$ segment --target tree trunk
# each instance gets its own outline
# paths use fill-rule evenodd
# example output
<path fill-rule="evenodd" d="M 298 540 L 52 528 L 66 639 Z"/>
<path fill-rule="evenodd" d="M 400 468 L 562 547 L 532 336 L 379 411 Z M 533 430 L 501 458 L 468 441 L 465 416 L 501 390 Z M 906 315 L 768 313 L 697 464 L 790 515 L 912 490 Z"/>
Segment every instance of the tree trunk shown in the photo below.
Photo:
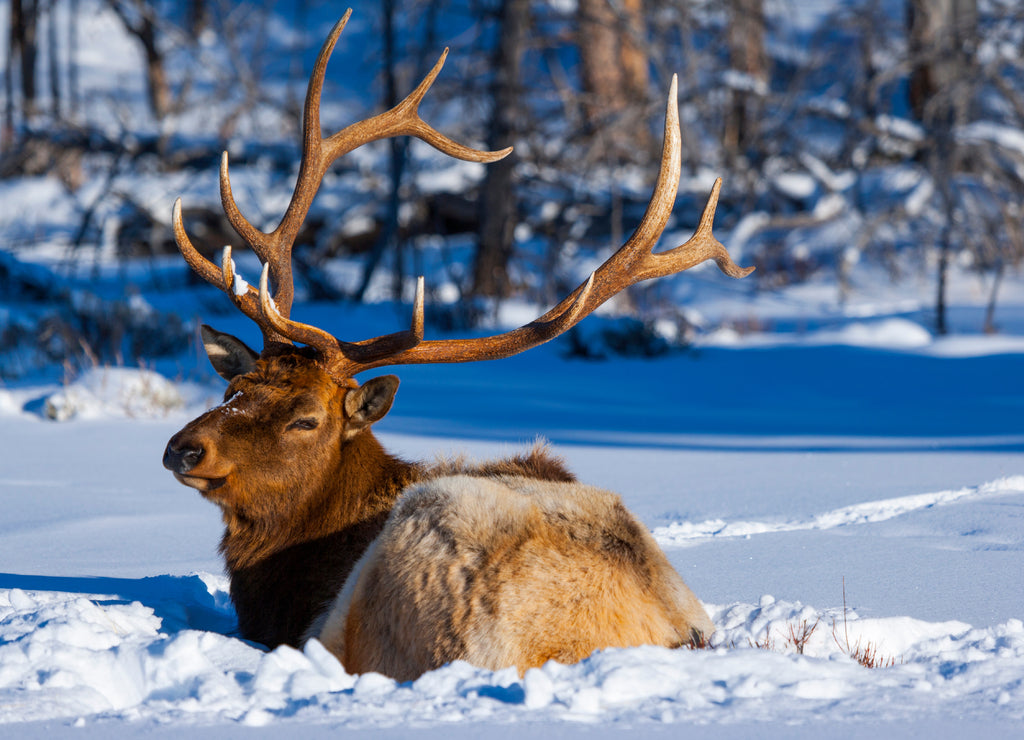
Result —
<path fill-rule="evenodd" d="M 47 27 L 47 37 L 49 72 L 49 81 L 51 100 L 51 114 L 55 120 L 61 119 L 62 99 L 60 82 L 59 49 L 56 0 L 51 0 L 48 10 Z"/>
<path fill-rule="evenodd" d="M 617 18 L 608 0 L 578 0 L 577 6 L 582 85 L 585 96 L 584 109 L 588 122 L 595 125 L 610 114 L 625 107 L 628 102 L 622 97 L 624 70 L 618 62 L 618 42 L 616 26 Z"/>
<path fill-rule="evenodd" d="M 761 93 L 759 89 L 768 83 L 768 62 L 764 44 L 765 26 L 763 0 L 729 0 L 729 26 L 727 36 L 731 69 L 742 76 L 742 82 L 737 81 L 729 91 L 729 101 L 724 123 L 723 144 L 730 157 L 735 160 L 746 152 L 757 137 Z"/>
<path fill-rule="evenodd" d="M 638 125 L 637 118 L 645 113 L 649 80 L 649 68 L 643 0 L 578 0 L 577 12 L 581 83 L 584 95 L 584 114 L 588 126 L 601 134 L 613 159 L 629 159 L 646 148 L 647 125 Z M 634 116 L 622 115 L 629 111 L 636 112 Z"/>
<path fill-rule="evenodd" d="M 977 31 L 977 0 L 909 0 L 907 7 L 908 48 L 912 70 L 908 91 L 910 109 L 928 133 L 928 142 L 922 158 L 940 194 L 944 219 L 940 232 L 936 300 L 936 332 L 941 335 L 948 333 L 947 298 L 948 273 L 954 241 L 954 212 L 956 208 L 955 177 L 961 166 L 961 154 L 954 132 L 956 127 L 966 121 L 971 94 L 972 63 Z"/>
<path fill-rule="evenodd" d="M 646 101 L 649 84 L 649 61 L 647 53 L 646 24 L 644 13 L 643 0 L 621 0 L 624 17 L 624 28 L 620 36 L 620 58 L 623 70 L 623 91 L 629 102 Z"/>
<path fill-rule="evenodd" d="M 947 310 L 947 288 L 952 236 L 952 225 L 948 219 L 943 226 L 940 238 L 936 293 L 936 334 L 942 337 L 948 333 Z"/>
<path fill-rule="evenodd" d="M 7 55 L 4 71 L 4 88 L 5 98 L 3 130 L 0 134 L 0 151 L 6 152 L 13 144 L 14 138 L 14 74 L 15 44 L 13 0 L 10 21 Z"/>
<path fill-rule="evenodd" d="M 209 10 L 207 0 L 188 0 L 187 21 L 187 28 L 189 33 L 193 40 L 197 40 L 200 35 L 209 25 Z"/>
<path fill-rule="evenodd" d="M 517 213 L 513 184 L 515 167 L 510 157 L 487 165 L 481 200 L 479 240 L 474 266 L 472 293 L 479 296 L 504 297 L 511 291 L 508 268 L 514 249 L 514 230 Z M 530 0 L 503 0 L 499 16 L 500 38 L 494 62 L 495 76 L 492 91 L 492 110 L 488 135 L 488 148 L 494 150 L 513 145 L 520 128 L 521 84 L 521 62 L 530 21 Z"/>
<path fill-rule="evenodd" d="M 927 124 L 932 117 L 943 119 L 945 115 L 941 108 L 964 109 L 962 97 L 956 94 L 956 89 L 968 70 L 977 38 L 977 0 L 908 0 L 907 9 L 908 48 L 912 69 L 908 89 L 910 107 L 916 119 Z"/>
<path fill-rule="evenodd" d="M 163 120 L 172 110 L 172 98 L 164 64 L 163 55 L 159 47 L 156 19 L 157 11 L 153 4 L 144 0 L 130 0 L 129 4 L 133 6 L 138 18 L 134 21 L 120 0 L 108 0 L 110 6 L 119 17 L 127 31 L 136 37 L 142 46 L 146 64 L 147 93 L 151 111 L 157 120 Z"/>
<path fill-rule="evenodd" d="M 69 7 L 69 21 L 67 30 L 68 66 L 68 100 L 70 113 L 73 119 L 79 112 L 81 97 L 80 92 L 78 58 L 78 38 L 77 31 L 79 20 L 80 0 L 70 0 Z"/>
<path fill-rule="evenodd" d="M 37 36 L 38 0 L 11 0 L 10 50 L 12 59 L 17 54 L 19 62 L 22 104 L 22 114 L 26 120 L 34 116 L 36 105 L 36 60 L 38 48 Z"/>
<path fill-rule="evenodd" d="M 149 102 L 152 112 L 157 119 L 161 120 L 169 114 L 171 109 L 171 96 L 163 60 L 163 56 L 158 48 L 155 24 L 151 16 L 147 15 L 143 21 L 143 32 L 138 36 L 144 47 L 146 62 Z"/>
<path fill-rule="evenodd" d="M 996 266 L 992 285 L 987 303 L 984 317 L 983 330 L 985 334 L 994 334 L 998 332 L 998 328 L 995 322 L 995 314 L 998 298 L 999 291 L 1005 272 L 1005 261 L 1000 259 Z"/>
<path fill-rule="evenodd" d="M 403 174 L 405 169 L 408 141 L 405 137 L 393 138 L 388 139 L 389 151 L 389 193 L 388 204 L 382 230 L 364 266 L 363 277 L 354 297 L 357 302 L 363 301 L 374 274 L 384 254 L 389 251 L 394 252 L 393 295 L 396 300 L 400 300 L 404 273 L 402 251 L 400 247 L 399 225 L 400 193 Z M 394 25 L 397 9 L 395 0 L 383 0 L 382 9 L 384 57 L 385 93 L 384 108 L 389 110 L 398 104 L 397 53 L 395 48 L 396 34 Z"/>

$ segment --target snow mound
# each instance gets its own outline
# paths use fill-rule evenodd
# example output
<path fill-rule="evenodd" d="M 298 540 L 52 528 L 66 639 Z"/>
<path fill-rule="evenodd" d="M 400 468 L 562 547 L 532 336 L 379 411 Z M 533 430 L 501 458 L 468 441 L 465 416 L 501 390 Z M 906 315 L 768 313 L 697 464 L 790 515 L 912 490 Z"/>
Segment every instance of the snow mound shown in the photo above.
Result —
<path fill-rule="evenodd" d="M 97 367 L 88 371 L 68 386 L 46 398 L 43 407 L 43 412 L 48 418 L 58 421 L 66 421 L 73 418 L 85 419 L 113 417 L 148 418 L 160 418 L 185 407 L 186 403 L 182 394 L 175 385 L 158 373 L 143 369 Z"/>
<path fill-rule="evenodd" d="M 891 318 L 872 323 L 853 323 L 833 333 L 823 333 L 818 341 L 834 340 L 838 343 L 854 346 L 889 348 L 914 348 L 928 346 L 932 341 L 932 335 L 919 324 L 905 319 Z"/>
<path fill-rule="evenodd" d="M 719 629 L 709 650 L 650 648 L 606 649 L 571 667 L 551 662 L 520 677 L 514 669 L 492 672 L 457 662 L 404 684 L 376 674 L 351 675 L 315 640 L 300 651 L 285 646 L 268 653 L 222 632 L 195 628 L 219 609 L 226 611 L 223 579 L 205 575 L 178 579 L 165 575 L 150 580 L 156 588 L 137 588 L 149 605 L 110 595 L 0 588 L 0 723 L 67 718 L 264 725 L 272 721 L 324 720 L 360 728 L 475 721 L 693 722 L 770 720 L 811 721 L 825 706 L 836 719 L 849 720 L 943 716 L 1024 720 L 1024 623 L 1015 619 L 985 630 L 959 622 L 930 623 L 910 618 L 862 619 L 847 609 L 820 610 L 763 596 L 758 603 L 708 607 Z M 856 658 L 871 650 L 882 668 L 864 668 Z M 190 624 L 187 614 L 205 615 Z M 155 597 L 166 586 L 168 600 Z"/>
<path fill-rule="evenodd" d="M 729 327 L 722 327 L 710 332 L 700 339 L 699 345 L 709 347 L 736 347 L 749 346 L 753 347 L 802 346 L 846 346 L 898 350 L 915 350 L 932 347 L 934 340 L 932 336 L 921 324 L 901 318 L 888 318 L 877 321 L 856 321 L 836 329 L 826 329 L 797 334 L 765 333 L 742 334 Z"/>

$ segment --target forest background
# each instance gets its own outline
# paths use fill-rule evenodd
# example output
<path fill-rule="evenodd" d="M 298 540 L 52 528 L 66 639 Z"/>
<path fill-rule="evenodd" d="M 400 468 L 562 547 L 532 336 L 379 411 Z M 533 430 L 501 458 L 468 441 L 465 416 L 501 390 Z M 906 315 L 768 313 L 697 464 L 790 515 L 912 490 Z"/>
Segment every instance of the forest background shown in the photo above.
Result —
<path fill-rule="evenodd" d="M 507 299 L 550 305 L 625 239 L 643 211 L 659 162 L 664 100 L 671 74 L 679 74 L 684 171 L 673 231 L 694 224 L 715 176 L 725 180 L 717 227 L 737 260 L 759 268 L 739 291 L 762 294 L 815 280 L 834 285 L 836 306 L 873 281 L 928 283 L 933 299 L 919 321 L 937 336 L 949 332 L 949 271 L 977 276 L 987 295 L 969 330 L 995 333 L 1001 286 L 1024 259 L 1024 6 L 1012 0 L 732 0 L 384 1 L 359 5 L 328 71 L 323 122 L 329 132 L 391 106 L 412 89 L 446 45 L 452 48 L 446 68 L 426 101 L 427 118 L 452 137 L 494 149 L 514 145 L 515 155 L 489 167 L 452 167 L 425 147 L 400 139 L 378 144 L 339 163 L 325 181 L 296 248 L 299 300 L 365 302 L 411 299 L 413 276 L 427 272 L 431 323 L 443 331 L 492 323 Z M 8 0 L 6 13 L 0 182 L 6 183 L 0 217 L 0 287 L 13 307 L 0 329 L 0 376 L 15 378 L 50 367 L 147 361 L 183 351 L 195 330 L 174 291 L 193 279 L 175 255 L 169 204 L 183 196 L 186 226 L 207 256 L 236 239 L 222 216 L 215 181 L 221 151 L 230 152 L 234 186 L 256 226 L 275 227 L 296 172 L 304 84 L 320 41 L 345 8 L 335 3 L 132 0 Z M 574 333 L 571 353 L 656 353 L 723 324 L 742 332 L 777 329 L 766 317 L 736 312 L 709 320 L 677 305 L 677 291 L 640 286 L 613 308 L 633 318 L 595 349 Z M 110 265 L 123 265 L 121 281 L 99 280 Z M 108 47 L 82 39 L 106 33 Z"/>

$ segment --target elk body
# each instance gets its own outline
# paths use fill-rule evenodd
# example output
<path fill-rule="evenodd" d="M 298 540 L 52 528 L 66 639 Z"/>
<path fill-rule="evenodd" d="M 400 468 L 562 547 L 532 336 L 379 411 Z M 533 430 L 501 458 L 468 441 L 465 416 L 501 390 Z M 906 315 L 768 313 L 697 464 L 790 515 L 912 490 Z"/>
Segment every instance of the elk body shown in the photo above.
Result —
<path fill-rule="evenodd" d="M 423 340 L 423 281 L 418 283 L 410 329 L 360 342 L 345 342 L 320 329 L 292 320 L 291 248 L 327 167 L 339 156 L 369 141 L 401 135 L 414 135 L 453 157 L 487 163 L 509 153 L 472 150 L 443 136 L 418 117 L 418 105 L 440 70 L 444 55 L 416 90 L 395 108 L 323 139 L 318 114 L 327 60 L 350 14 L 346 14 L 324 44 L 310 80 L 304 111 L 303 152 L 296 189 L 280 226 L 268 234 L 255 229 L 241 214 L 232 197 L 226 153 L 221 165 L 221 195 L 228 220 L 264 264 L 259 290 L 237 277 L 228 246 L 219 269 L 196 252 L 184 230 L 179 200 L 173 213 L 176 242 L 190 267 L 223 291 L 262 331 L 265 346 L 259 354 L 234 337 L 203 326 L 203 340 L 213 367 L 229 381 L 224 403 L 191 422 L 168 442 L 163 463 L 180 480 L 220 507 L 226 528 L 221 542 L 242 637 L 272 646 L 318 637 L 351 672 L 377 671 L 405 680 L 459 658 L 487 668 L 518 667 L 521 671 L 553 659 L 572 663 L 603 647 L 654 644 L 672 647 L 703 642 L 714 629 L 706 613 L 644 528 L 612 493 L 580 484 L 561 462 L 539 447 L 521 456 L 481 464 L 405 462 L 387 453 L 370 430 L 392 407 L 399 380 L 390 374 L 357 383 L 356 374 L 388 365 L 463 362 L 509 357 L 565 332 L 611 296 L 639 280 L 673 274 L 711 258 L 734 278 L 750 272 L 735 265 L 711 232 L 720 183 L 716 183 L 695 235 L 682 246 L 656 255 L 650 251 L 669 221 L 681 167 L 674 79 L 667 108 L 662 166 L 644 221 L 623 247 L 559 304 L 530 324 L 494 337 L 437 341 Z"/>

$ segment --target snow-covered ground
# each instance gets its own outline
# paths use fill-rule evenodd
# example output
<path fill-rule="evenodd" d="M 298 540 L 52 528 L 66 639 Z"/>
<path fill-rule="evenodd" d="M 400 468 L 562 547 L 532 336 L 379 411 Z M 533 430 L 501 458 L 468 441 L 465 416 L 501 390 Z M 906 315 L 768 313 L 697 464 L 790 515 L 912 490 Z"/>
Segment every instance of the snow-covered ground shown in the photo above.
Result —
<path fill-rule="evenodd" d="M 574 666 L 550 665 L 523 676 L 453 664 L 405 685 L 376 675 L 350 676 L 318 644 L 266 653 L 233 637 L 234 619 L 217 550 L 221 524 L 216 510 L 161 469 L 161 450 L 171 434 L 220 392 L 218 381 L 179 387 L 180 402 L 124 403 L 159 386 L 146 374 L 96 370 L 68 388 L 24 384 L 0 390 L 0 509 L 0 718 L 5 736 L 32 737 L 64 731 L 79 737 L 193 733 L 218 737 L 252 724 L 270 734 L 316 736 L 370 728 L 405 737 L 616 735 L 621 730 L 702 737 L 962 735 L 1015 736 L 1024 720 L 1024 437 L 1023 350 L 1013 337 L 932 341 L 920 325 L 890 320 L 851 322 L 827 338 L 811 333 L 786 338 L 750 337 L 652 361 L 570 362 L 552 345 L 506 361 L 460 366 L 398 368 L 403 381 L 394 411 L 378 427 L 386 446 L 410 459 L 459 450 L 480 457 L 504 454 L 543 434 L 584 480 L 618 491 L 651 529 L 685 579 L 708 607 L 718 628 L 711 650 L 610 649 Z M 62 424 L 44 419 L 50 395 L 77 402 L 80 414 Z M 880 666 L 867 669 L 850 656 L 868 652 Z"/>

